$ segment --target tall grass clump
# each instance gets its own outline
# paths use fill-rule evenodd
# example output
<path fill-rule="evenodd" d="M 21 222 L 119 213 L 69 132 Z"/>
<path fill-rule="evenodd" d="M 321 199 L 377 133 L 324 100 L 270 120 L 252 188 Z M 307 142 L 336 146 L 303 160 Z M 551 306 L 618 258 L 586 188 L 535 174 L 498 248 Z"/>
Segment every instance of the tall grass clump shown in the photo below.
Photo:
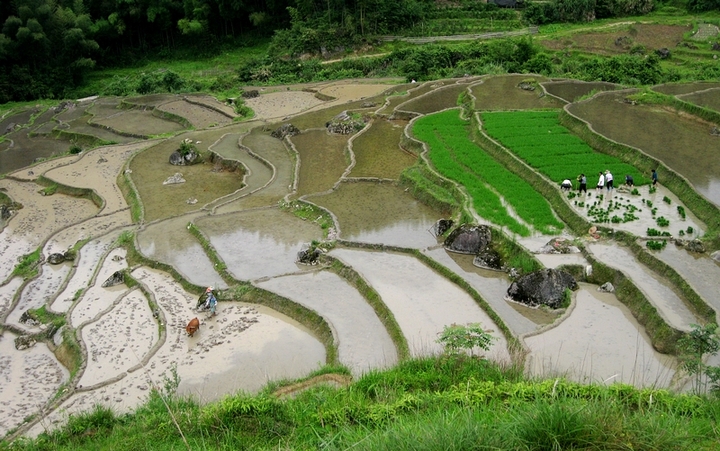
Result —
<path fill-rule="evenodd" d="M 426 116 L 416 121 L 413 128 L 415 137 L 426 142 L 430 148 L 429 157 L 432 164 L 445 176 L 463 185 L 472 198 L 474 208 L 480 216 L 513 232 L 523 236 L 529 235 L 530 231 L 528 225 L 538 231 L 548 234 L 556 233 L 565 226 L 555 216 L 546 200 L 525 181 L 505 168 L 470 140 L 468 130 L 468 122 L 459 118 L 457 109 Z M 516 219 L 508 210 L 503 201 L 508 203 L 520 219 Z"/>
<path fill-rule="evenodd" d="M 529 165 L 555 182 L 559 185 L 564 179 L 574 180 L 579 174 L 584 173 L 588 180 L 588 186 L 592 187 L 597 173 L 609 170 L 614 175 L 617 186 L 626 174 L 632 175 L 636 185 L 643 185 L 649 183 L 648 179 L 636 168 L 612 156 L 596 152 L 580 138 L 570 133 L 568 129 L 560 125 L 557 111 L 519 111 L 515 112 L 492 112 L 482 113 L 482 118 L 487 134 L 511 150 Z"/>

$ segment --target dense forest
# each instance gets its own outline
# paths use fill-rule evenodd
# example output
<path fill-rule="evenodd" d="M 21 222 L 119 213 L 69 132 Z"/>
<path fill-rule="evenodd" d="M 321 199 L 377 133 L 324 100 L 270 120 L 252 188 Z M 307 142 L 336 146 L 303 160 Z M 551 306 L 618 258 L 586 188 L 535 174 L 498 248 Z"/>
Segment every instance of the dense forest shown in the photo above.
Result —
<path fill-rule="evenodd" d="M 379 35 L 396 34 L 421 26 L 426 33 L 425 24 L 433 18 L 444 17 L 449 21 L 465 18 L 494 21 L 512 27 L 558 22 L 589 21 L 598 18 L 644 14 L 655 8 L 654 0 L 554 0 L 528 4 L 520 10 L 504 9 L 480 0 L 460 0 L 456 2 L 437 2 L 433 0 L 400 0 L 392 2 L 376 0 L 5 0 L 0 3 L 0 102 L 63 97 L 82 84 L 91 71 L 102 68 L 131 66 L 148 55 L 171 55 L 179 49 L 199 57 L 213 53 L 223 46 L 250 44 L 258 39 L 272 39 L 267 56 L 238 71 L 240 80 L 268 81 L 267 71 L 269 64 L 282 65 L 294 57 L 320 55 L 328 50 L 355 48 L 371 43 Z M 189 85 L 171 73 L 145 81 L 149 91 L 159 86 L 166 90 L 203 88 Z M 720 0 L 689 0 L 686 7 L 692 11 L 720 9 Z M 368 75 L 368 71 L 351 67 L 333 75 Z M 318 71 L 319 67 L 303 64 L 303 71 Z M 410 74 L 412 69 L 404 68 L 403 76 Z M 307 74 L 296 79 L 309 78 Z"/>

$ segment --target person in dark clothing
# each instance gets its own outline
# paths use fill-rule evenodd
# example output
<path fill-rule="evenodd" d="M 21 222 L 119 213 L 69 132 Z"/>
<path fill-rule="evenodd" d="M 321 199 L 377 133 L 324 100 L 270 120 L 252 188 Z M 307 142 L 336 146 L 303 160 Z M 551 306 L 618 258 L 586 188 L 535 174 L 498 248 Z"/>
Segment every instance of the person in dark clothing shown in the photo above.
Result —
<path fill-rule="evenodd" d="M 628 174 L 628 175 L 625 176 L 625 182 L 626 186 L 631 187 L 635 186 L 634 185 L 634 181 L 632 176 Z"/>
<path fill-rule="evenodd" d="M 658 176 L 655 168 L 654 170 L 653 168 L 651 177 L 652 181 L 652 184 L 655 185 L 656 185 L 658 180 Z"/>
<path fill-rule="evenodd" d="M 579 187 L 578 192 L 583 192 L 587 194 L 587 179 L 584 173 L 583 173 L 578 176 Z"/>

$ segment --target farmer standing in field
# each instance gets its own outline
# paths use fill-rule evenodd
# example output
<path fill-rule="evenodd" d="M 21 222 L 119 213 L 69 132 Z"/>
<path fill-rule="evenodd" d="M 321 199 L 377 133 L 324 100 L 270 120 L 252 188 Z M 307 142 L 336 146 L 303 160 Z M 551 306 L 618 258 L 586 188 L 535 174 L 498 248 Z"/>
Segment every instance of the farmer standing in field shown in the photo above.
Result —
<path fill-rule="evenodd" d="M 599 179 L 596 188 L 597 191 L 601 191 L 604 188 L 605 184 L 605 179 L 603 174 L 601 170 L 599 173 Z"/>
<path fill-rule="evenodd" d="M 583 192 L 587 195 L 587 179 L 584 173 L 581 173 L 578 177 L 577 179 L 579 183 L 579 192 Z"/>
<path fill-rule="evenodd" d="M 656 170 L 657 169 L 652 169 L 652 172 L 651 177 L 653 186 L 657 185 L 658 177 Z"/>
<path fill-rule="evenodd" d="M 605 185 L 607 189 L 608 192 L 612 190 L 613 188 L 613 176 L 608 169 L 605 172 Z"/>

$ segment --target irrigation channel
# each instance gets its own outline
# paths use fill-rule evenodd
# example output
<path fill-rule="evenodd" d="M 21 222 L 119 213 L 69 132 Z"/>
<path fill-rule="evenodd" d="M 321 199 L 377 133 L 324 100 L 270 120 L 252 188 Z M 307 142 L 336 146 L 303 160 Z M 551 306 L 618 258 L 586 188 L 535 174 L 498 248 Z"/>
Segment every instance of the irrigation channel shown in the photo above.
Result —
<path fill-rule="evenodd" d="M 68 416 L 102 403 L 121 413 L 137 408 L 152 390 L 177 374 L 180 393 L 207 403 L 237 391 L 256 392 L 270 381 L 302 378 L 327 363 L 343 363 L 355 377 L 406 358 L 442 352 L 437 334 L 450 324 L 480 323 L 498 338 L 484 357 L 504 362 L 524 362 L 529 375 L 607 384 L 616 382 L 690 390 L 672 352 L 673 343 L 658 338 L 660 328 L 675 336 L 714 319 L 719 308 L 720 266 L 706 253 L 689 252 L 672 241 L 696 239 L 719 228 L 720 171 L 712 155 L 720 138 L 707 136 L 708 122 L 669 110 L 621 101 L 634 92 L 611 84 L 543 79 L 539 76 L 511 75 L 442 80 L 416 84 L 389 84 L 371 80 L 332 82 L 285 89 L 264 89 L 247 103 L 257 114 L 252 120 L 236 121 L 233 109 L 207 96 L 153 95 L 126 99 L 97 98 L 46 109 L 38 107 L 12 111 L 0 119 L 0 197 L 10 208 L 0 223 L 0 318 L 3 326 L 0 341 L 0 435 L 35 435 L 65 422 Z M 510 274 L 474 266 L 473 256 L 447 252 L 431 229 L 440 218 L 462 218 L 493 226 L 494 234 L 536 266 L 570 270 L 581 282 L 567 309 L 531 308 L 506 299 Z M 168 159 L 185 139 L 207 157 L 201 165 L 171 166 Z M 676 90 L 685 103 L 712 104 L 717 88 L 700 85 Z M 206 286 L 214 286 L 220 299 L 217 317 L 195 311 L 196 302 Z M 557 166 L 572 180 L 585 171 L 590 189 L 578 195 L 560 191 Z M 582 252 L 563 254 L 538 253 L 551 239 L 570 239 Z M 318 242 L 323 253 L 317 265 L 296 264 L 296 254 Z M 345 110 L 352 122 L 349 134 L 332 134 L 324 127 Z M 19 262 L 38 249 L 42 255 L 36 274 L 16 273 Z M 599 171 L 614 170 L 617 190 L 594 189 Z M 651 228 L 671 236 L 661 251 L 647 249 L 648 238 L 661 243 L 669 237 L 648 237 Z M 48 256 L 73 249 L 75 259 L 50 265 Z M 635 171 L 636 187 L 621 188 L 625 167 Z M 289 123 L 300 131 L 280 139 L 270 133 Z M 504 119 L 518 129 L 504 132 L 494 112 L 513 112 Z M 184 325 L 197 315 L 200 330 L 189 338 Z M 525 141 L 541 143 L 550 138 L 558 140 L 535 152 Z M 104 282 L 117 273 L 125 275 L 122 283 L 104 287 Z M 615 293 L 597 291 L 607 281 L 620 287 Z M 658 187 L 650 185 L 650 169 L 659 169 Z M 165 183 L 178 172 L 184 183 Z M 61 328 L 42 321 L 50 315 Z M 534 192 L 518 200 L 514 192 Z M 486 208 L 498 204 L 501 214 Z"/>

